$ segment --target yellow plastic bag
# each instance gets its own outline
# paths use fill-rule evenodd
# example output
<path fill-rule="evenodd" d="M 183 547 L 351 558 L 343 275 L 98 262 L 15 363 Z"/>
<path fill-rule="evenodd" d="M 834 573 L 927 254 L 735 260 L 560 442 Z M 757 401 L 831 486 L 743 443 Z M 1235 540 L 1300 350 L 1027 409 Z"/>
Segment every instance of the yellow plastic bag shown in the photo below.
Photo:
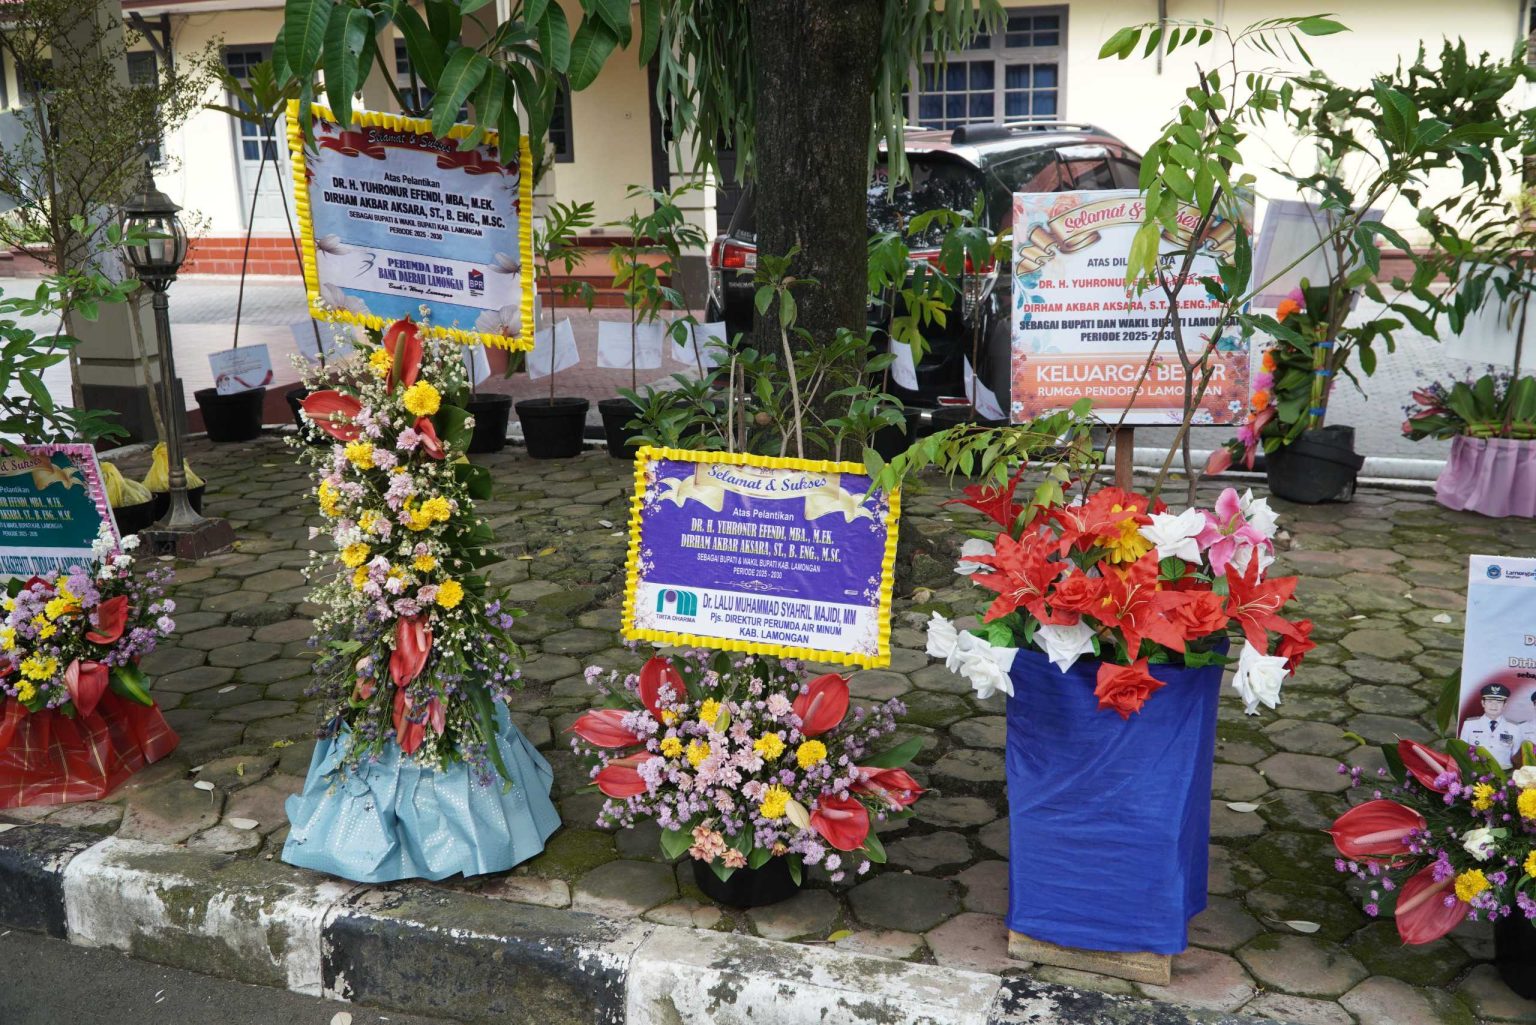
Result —
<path fill-rule="evenodd" d="M 111 508 L 116 509 L 152 501 L 152 495 L 145 485 L 124 477 L 114 462 L 102 461 L 101 466 L 103 482 Z"/>
<path fill-rule="evenodd" d="M 159 493 L 169 492 L 168 473 L 168 457 L 165 443 L 156 444 L 153 454 L 151 467 L 142 483 L 152 492 Z M 186 485 L 189 490 L 203 485 L 204 481 L 194 473 L 189 464 L 184 459 L 184 470 L 186 477 Z"/>

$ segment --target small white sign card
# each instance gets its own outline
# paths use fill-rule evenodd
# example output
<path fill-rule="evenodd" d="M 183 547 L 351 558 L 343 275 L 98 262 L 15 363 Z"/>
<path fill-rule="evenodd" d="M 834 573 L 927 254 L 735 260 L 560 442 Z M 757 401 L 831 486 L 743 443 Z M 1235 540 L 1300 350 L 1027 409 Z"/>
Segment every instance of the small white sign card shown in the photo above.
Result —
<path fill-rule="evenodd" d="M 273 379 L 271 361 L 266 344 L 257 344 L 210 354 L 209 361 L 217 393 L 221 395 L 235 394 L 271 384 Z"/>
<path fill-rule="evenodd" d="M 698 367 L 701 363 L 706 368 L 712 368 L 724 361 L 727 341 L 725 322 L 694 323 L 688 341 L 680 345 L 670 328 L 667 335 L 670 346 L 670 354 L 673 361 Z"/>
<path fill-rule="evenodd" d="M 536 329 L 533 349 L 528 353 L 525 366 L 530 380 L 536 380 L 579 364 L 579 356 L 570 319 L 562 319 L 553 326 Z"/>
<path fill-rule="evenodd" d="M 612 369 L 630 369 L 632 354 L 631 326 L 629 322 L 599 321 L 598 326 L 598 367 Z M 662 364 L 662 345 L 666 324 L 657 320 L 656 322 L 634 324 L 633 353 L 633 368 L 639 370 L 661 369 Z"/>

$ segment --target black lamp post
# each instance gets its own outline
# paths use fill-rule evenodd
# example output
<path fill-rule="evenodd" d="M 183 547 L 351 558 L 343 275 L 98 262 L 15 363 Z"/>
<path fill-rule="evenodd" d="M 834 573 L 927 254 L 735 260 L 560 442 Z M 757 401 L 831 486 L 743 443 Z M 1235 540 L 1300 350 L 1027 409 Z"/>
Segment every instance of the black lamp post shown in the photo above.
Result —
<path fill-rule="evenodd" d="M 177 384 L 171 340 L 166 291 L 174 281 L 187 252 L 186 232 L 177 215 L 180 208 L 155 187 L 147 168 L 142 189 L 122 206 L 124 231 L 141 240 L 125 246 L 127 256 L 141 282 L 151 291 L 159 356 L 168 463 L 169 509 L 165 517 L 143 533 L 156 554 L 171 554 L 183 559 L 195 559 L 231 548 L 236 537 L 227 521 L 203 517 L 192 509 L 187 496 L 183 443 L 183 405 Z"/>

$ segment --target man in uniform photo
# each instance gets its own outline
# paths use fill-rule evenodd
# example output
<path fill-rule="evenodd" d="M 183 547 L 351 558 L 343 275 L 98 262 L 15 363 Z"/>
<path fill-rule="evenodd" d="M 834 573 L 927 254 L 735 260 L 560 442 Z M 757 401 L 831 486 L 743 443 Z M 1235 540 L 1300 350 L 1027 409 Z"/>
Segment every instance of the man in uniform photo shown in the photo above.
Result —
<path fill-rule="evenodd" d="M 1505 707 L 1511 692 L 1506 685 L 1494 683 L 1481 687 L 1480 694 L 1484 715 L 1467 718 L 1460 732 L 1460 739 L 1473 748 L 1482 747 L 1492 754 L 1502 768 L 1510 768 L 1526 732 L 1521 725 L 1510 721 L 1505 715 Z"/>

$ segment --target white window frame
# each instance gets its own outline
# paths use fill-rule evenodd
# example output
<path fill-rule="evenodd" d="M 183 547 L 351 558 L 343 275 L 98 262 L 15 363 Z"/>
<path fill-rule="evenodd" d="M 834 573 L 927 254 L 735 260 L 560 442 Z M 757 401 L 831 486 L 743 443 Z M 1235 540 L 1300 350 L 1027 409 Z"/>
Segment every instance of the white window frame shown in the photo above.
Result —
<path fill-rule="evenodd" d="M 1009 63 L 1054 64 L 1057 70 L 1056 114 L 1047 120 L 1065 119 L 1066 97 L 1068 29 L 1068 7 L 1061 5 L 1031 5 L 1005 7 L 1005 14 L 1054 15 L 1059 18 L 1058 39 L 1054 46 L 1008 47 L 1006 27 L 991 36 L 987 47 L 948 53 L 945 57 L 948 62 L 971 62 L 990 59 L 994 65 L 993 86 L 993 114 L 990 120 L 973 119 L 968 116 L 961 122 L 951 122 L 947 114 L 941 115 L 942 129 L 949 129 L 964 124 L 999 124 L 1027 118 L 1009 118 L 1006 114 L 1006 70 Z M 907 98 L 909 124 L 925 124 L 920 116 L 924 68 L 935 61 L 935 54 L 925 53 L 912 78 L 913 86 Z M 941 88 L 937 94 L 941 96 L 949 95 Z"/>

